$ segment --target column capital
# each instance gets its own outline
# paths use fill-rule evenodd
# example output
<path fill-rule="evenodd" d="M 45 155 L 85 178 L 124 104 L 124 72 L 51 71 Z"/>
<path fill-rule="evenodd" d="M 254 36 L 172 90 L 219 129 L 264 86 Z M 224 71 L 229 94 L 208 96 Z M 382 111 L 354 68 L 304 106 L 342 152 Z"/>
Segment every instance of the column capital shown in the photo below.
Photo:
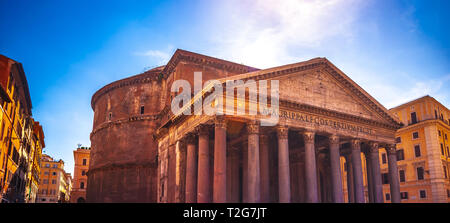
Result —
<path fill-rule="evenodd" d="M 386 151 L 388 154 L 389 155 L 396 155 L 396 148 L 395 144 L 387 144 L 385 147 Z"/>
<path fill-rule="evenodd" d="M 247 126 L 247 130 L 248 134 L 259 134 L 260 130 L 260 128 L 259 123 L 255 121 L 250 121 L 252 122 L 248 122 L 246 128 Z"/>
<path fill-rule="evenodd" d="M 215 126 L 215 128 L 226 128 L 226 120 L 224 116 L 222 115 L 220 116 L 215 116 L 214 122 Z"/>
<path fill-rule="evenodd" d="M 331 135 L 328 137 L 330 145 L 331 144 L 338 144 L 340 140 L 339 136 L 338 136 L 334 134 L 332 135 Z"/>
<path fill-rule="evenodd" d="M 267 132 L 265 131 L 261 131 L 261 129 L 259 135 L 260 141 L 265 141 L 269 139 L 269 136 Z"/>
<path fill-rule="evenodd" d="M 311 131 L 306 131 L 301 133 L 303 136 L 305 143 L 313 143 L 314 141 L 315 136 L 315 132 Z"/>
<path fill-rule="evenodd" d="M 184 138 L 182 138 L 179 140 L 178 141 L 180 148 L 181 149 L 185 148 L 187 144 L 186 139 Z"/>
<path fill-rule="evenodd" d="M 199 135 L 209 135 L 210 127 L 208 125 L 202 124 L 198 126 L 195 129 L 195 130 L 198 134 Z"/>
<path fill-rule="evenodd" d="M 186 144 L 191 145 L 196 144 L 195 135 L 195 134 L 191 132 L 187 134 L 186 135 L 184 138 L 185 143 L 186 141 Z"/>
<path fill-rule="evenodd" d="M 369 152 L 372 153 L 378 153 L 379 151 L 379 143 L 375 142 L 369 142 Z"/>
<path fill-rule="evenodd" d="M 353 139 L 350 141 L 351 145 L 351 149 L 353 150 L 356 149 L 360 149 L 361 140 L 359 139 L 355 139 L 357 138 Z"/>
<path fill-rule="evenodd" d="M 289 128 L 286 126 L 278 126 L 276 127 L 278 138 L 283 139 L 287 139 L 288 137 Z"/>

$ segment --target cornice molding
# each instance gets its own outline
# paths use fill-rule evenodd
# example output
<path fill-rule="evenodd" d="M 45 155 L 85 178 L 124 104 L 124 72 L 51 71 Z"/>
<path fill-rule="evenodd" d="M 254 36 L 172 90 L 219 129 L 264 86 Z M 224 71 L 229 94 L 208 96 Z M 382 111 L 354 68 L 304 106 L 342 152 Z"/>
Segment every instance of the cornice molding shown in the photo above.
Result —
<path fill-rule="evenodd" d="M 387 109 L 381 109 L 379 105 L 366 95 L 362 88 L 358 87 L 360 86 L 355 86 L 356 83 L 353 83 L 349 81 L 347 77 L 345 77 L 339 73 L 329 61 L 325 61 L 327 62 L 324 62 L 326 71 L 333 76 L 333 77 L 344 85 L 346 89 L 350 89 L 353 94 L 357 96 L 367 105 L 373 110 L 375 111 L 384 118 L 392 123 L 394 123 L 397 128 L 401 128 L 401 123 L 394 119 L 387 111 Z"/>
<path fill-rule="evenodd" d="M 161 73 L 163 78 L 167 78 L 174 70 L 180 61 L 193 62 L 191 63 L 201 64 L 212 67 L 218 69 L 224 70 L 236 73 L 246 73 L 254 71 L 259 69 L 248 66 L 243 65 L 228 61 L 191 52 L 183 50 L 178 49 L 174 54 Z"/>
<path fill-rule="evenodd" d="M 109 164 L 94 168 L 89 169 L 87 173 L 86 174 L 88 175 L 92 173 L 94 173 L 98 171 L 104 171 L 118 169 L 126 169 L 143 167 L 144 168 L 157 168 L 158 165 L 156 161 L 152 162 L 147 162 L 139 163 L 131 162 L 119 164 Z"/>
<path fill-rule="evenodd" d="M 139 121 L 143 121 L 150 120 L 150 121 L 159 120 L 159 114 L 156 114 L 152 115 L 145 115 L 131 116 L 128 118 L 121 119 L 113 121 L 107 122 L 100 124 L 97 128 L 92 131 L 90 135 L 90 139 L 92 140 L 92 137 L 98 132 L 104 129 L 110 128 L 110 127 L 119 125 L 126 124 Z"/>
<path fill-rule="evenodd" d="M 159 79 L 159 75 L 158 75 L 161 71 L 161 67 L 157 67 L 157 68 L 152 69 L 143 73 L 129 77 L 124 79 L 118 80 L 106 85 L 93 94 L 91 101 L 91 108 L 94 109 L 97 101 L 100 97 L 116 89 L 120 88 L 137 84 L 149 83 L 153 81 L 158 81 Z"/>
<path fill-rule="evenodd" d="M 420 122 L 410 125 L 409 125 L 399 129 L 398 132 L 399 133 L 400 133 L 427 126 L 428 125 L 435 125 L 439 124 L 443 127 L 450 131 L 450 125 L 448 125 L 440 119 L 427 119 L 429 120 L 418 121 Z"/>

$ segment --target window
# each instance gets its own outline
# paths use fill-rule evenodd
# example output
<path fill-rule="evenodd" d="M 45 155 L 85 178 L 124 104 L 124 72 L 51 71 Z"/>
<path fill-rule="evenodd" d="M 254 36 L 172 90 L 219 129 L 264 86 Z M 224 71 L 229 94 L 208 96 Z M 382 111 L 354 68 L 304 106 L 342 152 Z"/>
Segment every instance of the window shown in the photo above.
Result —
<path fill-rule="evenodd" d="M 83 176 L 85 176 L 86 173 L 84 169 L 81 174 Z"/>
<path fill-rule="evenodd" d="M 108 118 L 108 120 L 111 120 L 112 118 L 112 113 L 110 111 Z"/>
<path fill-rule="evenodd" d="M 140 114 L 144 114 L 144 106 L 141 106 L 140 109 Z"/>
<path fill-rule="evenodd" d="M 388 173 L 384 173 L 380 176 L 382 176 L 382 183 L 385 184 L 389 184 L 389 180 Z"/>
<path fill-rule="evenodd" d="M 57 168 L 58 167 L 57 164 L 53 164 L 53 168 Z"/>
<path fill-rule="evenodd" d="M 413 124 L 417 123 L 417 117 L 415 112 L 412 112 L 411 115 L 411 123 Z"/>
<path fill-rule="evenodd" d="M 9 76 L 8 89 L 10 93 L 12 89 L 11 90 L 13 83 L 13 79 L 14 81 L 13 76 L 12 72 L 11 71 Z"/>
<path fill-rule="evenodd" d="M 14 148 L 12 158 L 13 161 L 17 164 L 19 164 L 19 156 L 20 156 L 15 147 Z"/>
<path fill-rule="evenodd" d="M 84 189 L 84 182 L 81 182 L 80 184 L 80 188 L 83 189 Z"/>
<path fill-rule="evenodd" d="M 2 125 L 0 137 L 0 140 L 3 140 L 3 137 L 5 125 L 3 121 L 2 120 Z"/>
<path fill-rule="evenodd" d="M 447 191 L 447 196 L 450 197 L 450 190 L 448 188 Z"/>
<path fill-rule="evenodd" d="M 402 192 L 400 193 L 401 199 L 408 199 L 408 192 Z"/>
<path fill-rule="evenodd" d="M 83 165 L 85 166 L 87 164 L 87 160 L 85 159 L 83 159 Z"/>
<path fill-rule="evenodd" d="M 43 182 L 43 184 L 48 184 L 48 179 L 44 179 Z"/>
<path fill-rule="evenodd" d="M 444 177 L 446 180 L 448 176 L 447 175 L 447 170 L 446 166 L 443 166 L 444 176 Z"/>
<path fill-rule="evenodd" d="M 397 151 L 397 161 L 405 160 L 404 159 L 404 150 L 402 149 L 398 150 Z"/>
<path fill-rule="evenodd" d="M 52 184 L 56 184 L 56 180 L 52 180 Z"/>
<path fill-rule="evenodd" d="M 423 199 L 427 197 L 426 194 L 426 190 L 420 190 L 419 193 L 421 199 Z"/>
<path fill-rule="evenodd" d="M 441 153 L 444 157 L 445 154 L 443 145 L 441 142 L 440 146 L 441 150 Z"/>
<path fill-rule="evenodd" d="M 418 167 L 417 170 L 417 179 L 419 180 L 423 180 L 424 178 L 424 171 L 423 167 Z"/>
<path fill-rule="evenodd" d="M 435 114 L 435 119 L 439 118 L 438 117 L 436 109 L 434 112 Z"/>
<path fill-rule="evenodd" d="M 388 193 L 385 194 L 386 201 L 389 201 L 390 199 L 390 194 Z"/>
<path fill-rule="evenodd" d="M 444 134 L 444 137 L 446 141 L 447 139 L 447 134 Z"/>
<path fill-rule="evenodd" d="M 387 163 L 387 160 L 386 153 L 383 153 L 382 156 L 382 163 L 385 164 Z"/>
<path fill-rule="evenodd" d="M 441 136 L 441 132 L 442 131 L 438 130 L 438 135 Z"/>
<path fill-rule="evenodd" d="M 56 176 L 56 172 L 51 173 L 54 175 L 52 176 Z"/>
<path fill-rule="evenodd" d="M 400 182 L 406 182 L 405 171 L 404 170 L 400 170 L 399 173 Z"/>
<path fill-rule="evenodd" d="M 397 137 L 396 139 L 396 143 L 401 143 L 401 137 Z"/>
<path fill-rule="evenodd" d="M 48 168 L 50 167 L 50 164 L 46 163 L 48 164 L 45 164 L 45 167 Z"/>
<path fill-rule="evenodd" d="M 47 172 L 44 172 L 44 175 L 47 176 L 49 175 L 49 172 L 45 171 Z"/>
<path fill-rule="evenodd" d="M 415 145 L 414 147 L 415 153 L 415 157 L 420 157 L 421 156 L 420 145 Z"/>
<path fill-rule="evenodd" d="M 413 139 L 415 139 L 419 138 L 419 133 L 418 132 L 414 132 L 413 135 Z"/>

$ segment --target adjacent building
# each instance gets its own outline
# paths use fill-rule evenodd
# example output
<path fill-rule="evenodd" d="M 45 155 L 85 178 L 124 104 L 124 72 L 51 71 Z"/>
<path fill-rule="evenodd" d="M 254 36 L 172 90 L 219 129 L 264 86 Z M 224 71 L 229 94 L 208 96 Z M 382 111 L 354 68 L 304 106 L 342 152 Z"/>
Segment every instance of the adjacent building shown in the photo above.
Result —
<path fill-rule="evenodd" d="M 40 177 L 39 179 L 40 173 L 40 165 L 42 153 L 42 150 L 45 148 L 44 135 L 42 127 L 39 122 L 34 122 L 33 118 L 33 129 L 31 153 L 29 158 L 33 160 L 29 162 L 30 164 L 27 179 L 28 179 L 26 187 L 25 196 L 25 201 L 28 203 L 35 203 L 39 187 Z"/>
<path fill-rule="evenodd" d="M 0 54 L 0 159 L 0 197 L 3 202 L 32 202 L 36 188 L 33 183 L 36 185 L 38 178 L 32 179 L 34 172 L 38 171 L 36 167 L 42 148 L 44 144 L 43 132 L 39 138 L 35 138 L 35 124 L 39 126 L 32 117 L 32 105 L 27 80 L 21 63 L 15 61 Z"/>
<path fill-rule="evenodd" d="M 446 202 L 450 202 L 450 181 L 449 174 L 450 152 L 450 110 L 433 98 L 428 95 L 390 109 L 393 114 L 397 116 L 404 126 L 396 132 L 396 139 L 397 155 L 401 197 L 401 202 Z M 388 171 L 386 153 L 382 152 L 380 155 L 381 166 L 382 172 L 384 197 L 386 201 L 390 201 L 389 187 L 387 186 L 389 179 L 385 177 Z"/>
<path fill-rule="evenodd" d="M 80 147 L 73 151 L 74 157 L 74 172 L 73 183 L 71 193 L 71 203 L 85 203 L 86 201 L 87 176 L 87 173 L 89 169 L 90 151 L 90 147 Z"/>
<path fill-rule="evenodd" d="M 65 173 L 64 176 L 63 185 L 61 185 L 60 190 L 63 195 L 64 193 L 64 200 L 62 197 L 60 201 L 62 203 L 69 203 L 71 199 L 71 193 L 73 186 L 73 179 L 71 173 Z"/>
<path fill-rule="evenodd" d="M 64 161 L 60 159 L 61 160 L 55 160 L 47 154 L 43 154 L 41 160 L 40 181 L 38 194 L 36 199 L 36 203 L 65 203 L 70 201 L 70 192 L 72 185 L 72 180 L 70 174 L 67 174 L 64 169 Z"/>

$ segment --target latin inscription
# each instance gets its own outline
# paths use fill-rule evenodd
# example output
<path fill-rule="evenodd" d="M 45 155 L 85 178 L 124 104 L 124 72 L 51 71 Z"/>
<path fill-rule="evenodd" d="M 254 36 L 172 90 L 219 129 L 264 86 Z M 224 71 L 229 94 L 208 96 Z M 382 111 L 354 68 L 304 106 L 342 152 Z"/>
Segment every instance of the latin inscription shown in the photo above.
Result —
<path fill-rule="evenodd" d="M 313 115 L 305 114 L 298 112 L 294 112 L 290 111 L 280 110 L 279 117 L 307 123 L 312 123 L 321 126 L 327 126 L 339 130 L 345 130 L 349 131 L 358 132 L 371 135 L 372 133 L 372 129 L 351 124 L 343 122 L 317 116 Z M 263 111 L 263 115 L 268 115 L 270 114 L 275 115 L 276 111 L 271 110 L 267 109 Z"/>

